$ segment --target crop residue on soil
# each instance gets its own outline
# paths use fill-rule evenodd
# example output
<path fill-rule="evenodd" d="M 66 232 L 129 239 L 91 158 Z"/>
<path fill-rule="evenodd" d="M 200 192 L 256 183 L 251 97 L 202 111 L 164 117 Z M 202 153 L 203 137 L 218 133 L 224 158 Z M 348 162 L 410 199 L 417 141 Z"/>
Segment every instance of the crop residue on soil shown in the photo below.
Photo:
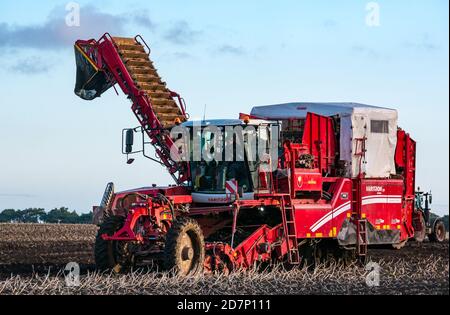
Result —
<path fill-rule="evenodd" d="M 267 271 L 245 271 L 233 273 L 227 276 L 222 274 L 183 278 L 163 273 L 137 271 L 126 275 L 100 274 L 94 270 L 93 245 L 97 228 L 91 225 L 23 224 L 0 224 L 0 294 L 184 294 L 188 293 L 193 294 L 449 294 L 449 246 L 448 241 L 442 244 L 409 242 L 402 250 L 379 248 L 369 250 L 370 261 L 380 264 L 380 287 L 369 287 L 365 281 L 369 271 L 356 263 L 345 266 L 333 263 L 321 266 L 312 271 L 296 268 L 287 271 L 280 266 Z M 72 261 L 79 263 L 82 268 L 79 287 L 67 287 L 62 270 L 65 264 Z"/>

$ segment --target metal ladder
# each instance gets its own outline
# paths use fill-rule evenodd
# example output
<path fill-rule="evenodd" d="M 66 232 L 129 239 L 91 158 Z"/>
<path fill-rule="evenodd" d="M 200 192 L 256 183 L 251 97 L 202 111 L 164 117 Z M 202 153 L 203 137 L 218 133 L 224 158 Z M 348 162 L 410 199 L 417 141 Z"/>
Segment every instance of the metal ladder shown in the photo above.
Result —
<path fill-rule="evenodd" d="M 288 195 L 284 195 L 281 200 L 283 227 L 286 240 L 287 252 L 288 256 L 288 260 L 290 264 L 300 264 L 300 258 L 298 246 L 297 235 L 295 221 L 294 209 L 293 209 L 290 196 Z"/>
<path fill-rule="evenodd" d="M 362 212 L 362 199 L 361 182 L 365 175 L 363 168 L 363 164 L 365 163 L 366 147 L 366 143 L 367 137 L 363 136 L 365 137 L 359 138 L 355 138 L 356 146 L 354 155 L 359 157 L 359 173 L 357 177 L 352 181 L 352 212 L 354 221 L 356 224 L 356 253 L 360 262 L 365 262 L 367 254 L 368 243 L 367 232 L 367 220 L 363 217 Z"/>
<path fill-rule="evenodd" d="M 367 253 L 368 242 L 367 241 L 367 220 L 363 219 L 358 219 L 357 222 L 357 254 L 361 262 L 365 261 L 365 260 Z"/>
<path fill-rule="evenodd" d="M 364 262 L 366 258 L 368 245 L 367 230 L 367 220 L 362 217 L 362 210 L 361 187 L 361 178 L 357 178 L 353 180 L 352 197 L 352 212 L 354 221 L 356 224 L 356 253 L 360 261 Z"/>

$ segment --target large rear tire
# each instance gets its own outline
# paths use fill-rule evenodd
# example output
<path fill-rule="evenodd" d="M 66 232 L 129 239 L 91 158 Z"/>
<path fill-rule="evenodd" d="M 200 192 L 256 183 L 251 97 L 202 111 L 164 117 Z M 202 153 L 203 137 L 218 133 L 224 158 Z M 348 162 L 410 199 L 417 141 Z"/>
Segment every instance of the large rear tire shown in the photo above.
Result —
<path fill-rule="evenodd" d="M 205 256 L 205 249 L 204 238 L 202 230 L 198 223 L 194 219 L 181 217 L 177 219 L 167 234 L 164 255 L 164 265 L 166 269 L 181 275 L 194 275 L 203 272 Z"/>
<path fill-rule="evenodd" d="M 418 224 L 420 228 L 420 230 L 415 230 L 414 234 L 414 238 L 418 243 L 422 243 L 424 240 L 426 236 L 426 227 L 425 220 L 422 214 L 420 213 L 419 212 Z"/>
<path fill-rule="evenodd" d="M 124 222 L 124 218 L 117 216 L 108 216 L 101 225 L 98 231 L 96 238 L 94 251 L 95 255 L 95 261 L 97 269 L 102 270 L 108 270 L 113 269 L 118 272 L 122 268 L 118 266 L 119 256 L 118 258 L 119 252 L 117 246 L 117 242 L 104 240 L 101 236 L 104 234 L 111 236 L 116 232 L 123 226 Z"/>
<path fill-rule="evenodd" d="M 432 233 L 428 236 L 430 241 L 432 242 L 436 242 L 441 243 L 445 241 L 446 231 L 445 225 L 443 221 L 441 220 L 437 220 L 434 225 L 433 228 Z"/>

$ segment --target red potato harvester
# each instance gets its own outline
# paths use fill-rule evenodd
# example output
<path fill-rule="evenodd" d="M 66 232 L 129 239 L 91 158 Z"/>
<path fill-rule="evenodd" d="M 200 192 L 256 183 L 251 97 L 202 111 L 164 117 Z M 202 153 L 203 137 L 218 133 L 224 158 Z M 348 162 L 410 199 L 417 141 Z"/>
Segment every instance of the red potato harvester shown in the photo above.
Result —
<path fill-rule="evenodd" d="M 108 183 L 100 206 L 94 208 L 94 222 L 100 226 L 95 245 L 95 261 L 100 269 L 126 270 L 132 267 L 158 262 L 168 269 L 185 275 L 205 271 L 228 271 L 252 266 L 257 262 L 287 261 L 291 264 L 313 261 L 332 255 L 338 259 L 365 258 L 369 245 L 388 245 L 399 250 L 410 238 L 422 242 L 427 235 L 431 241 L 444 241 L 445 229 L 442 219 L 430 220 L 431 193 L 415 192 L 416 143 L 408 133 L 397 127 L 397 110 L 352 103 L 295 103 L 254 107 L 249 115 L 243 114 L 235 120 L 190 121 L 183 98 L 166 87 L 149 57 L 151 51 L 142 37 L 120 38 L 105 34 L 98 40 L 76 41 L 75 48 L 77 75 L 75 93 L 84 100 L 93 100 L 112 87 L 118 86 L 131 102 L 131 109 L 140 123 L 140 127 L 123 130 L 123 151 L 130 165 L 134 160 L 129 155 L 140 153 L 165 167 L 176 183 L 165 187 L 152 186 L 115 193 L 113 183 Z M 142 138 L 142 149 L 133 152 L 135 134 Z M 198 152 L 213 155 L 214 159 L 193 158 Z M 150 144 L 154 149 L 155 157 L 148 156 L 145 149 Z M 231 145 L 232 159 L 226 159 L 227 143 Z M 266 144 L 251 144 L 252 135 Z M 241 138 L 235 130 L 246 130 Z"/>

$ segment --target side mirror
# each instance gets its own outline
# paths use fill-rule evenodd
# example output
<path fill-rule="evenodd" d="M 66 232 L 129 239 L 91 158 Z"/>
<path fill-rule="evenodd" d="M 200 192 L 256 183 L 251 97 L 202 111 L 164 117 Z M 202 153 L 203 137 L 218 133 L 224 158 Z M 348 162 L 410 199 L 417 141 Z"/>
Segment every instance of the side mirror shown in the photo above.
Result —
<path fill-rule="evenodd" d="M 132 129 L 128 129 L 127 131 L 126 129 L 125 142 L 125 153 L 127 153 L 128 154 L 133 152 L 134 136 L 134 130 Z"/>

